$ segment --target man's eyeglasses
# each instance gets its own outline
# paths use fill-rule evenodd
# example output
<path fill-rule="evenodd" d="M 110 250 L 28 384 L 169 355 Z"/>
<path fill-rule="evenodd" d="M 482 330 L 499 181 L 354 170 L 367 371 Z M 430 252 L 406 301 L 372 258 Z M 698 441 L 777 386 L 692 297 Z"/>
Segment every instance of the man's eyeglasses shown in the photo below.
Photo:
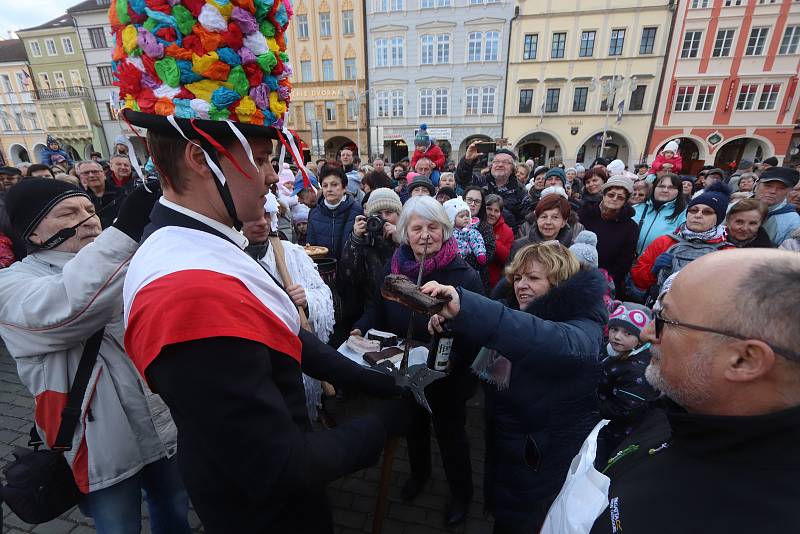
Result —
<path fill-rule="evenodd" d="M 665 323 L 666 324 L 702 332 L 712 333 L 745 341 L 750 340 L 756 340 L 761 341 L 767 345 L 777 354 L 779 354 L 792 361 L 800 361 L 800 353 L 796 353 L 776 346 L 763 340 L 738 334 L 734 332 L 681 322 L 668 319 L 663 316 L 663 307 L 661 304 L 662 295 L 653 307 L 654 317 L 654 325 L 657 338 L 661 338 Z"/>
<path fill-rule="evenodd" d="M 469 205 L 480 205 L 481 203 L 481 199 L 473 199 L 467 198 L 466 200 L 465 198 L 465 203 Z"/>
<path fill-rule="evenodd" d="M 657 184 L 656 189 L 671 190 L 677 190 L 677 187 L 674 186 L 670 184 L 671 185 L 658 185 Z"/>
<path fill-rule="evenodd" d="M 626 200 L 627 196 L 624 194 L 606 193 L 605 197 L 611 200 Z"/>

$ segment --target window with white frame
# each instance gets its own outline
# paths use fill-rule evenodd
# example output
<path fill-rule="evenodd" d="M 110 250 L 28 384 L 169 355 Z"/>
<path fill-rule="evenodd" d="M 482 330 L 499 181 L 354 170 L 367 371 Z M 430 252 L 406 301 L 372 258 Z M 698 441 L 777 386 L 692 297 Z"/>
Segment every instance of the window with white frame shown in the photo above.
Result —
<path fill-rule="evenodd" d="M 572 111 L 575 112 L 582 112 L 586 111 L 586 107 L 588 94 L 588 87 L 575 87 L 574 91 Z"/>
<path fill-rule="evenodd" d="M 358 117 L 357 103 L 355 100 L 349 99 L 347 102 L 347 120 L 351 122 L 355 122 Z"/>
<path fill-rule="evenodd" d="M 309 82 L 313 81 L 312 65 L 311 61 L 305 60 L 300 62 L 301 72 L 301 82 Z"/>
<path fill-rule="evenodd" d="M 397 12 L 398 11 L 404 11 L 405 7 L 404 4 L 404 0 L 391 0 L 390 7 L 391 7 L 391 11 Z"/>
<path fill-rule="evenodd" d="M 436 116 L 447 116 L 449 113 L 449 90 L 445 88 L 440 88 L 435 90 L 435 107 L 434 111 Z"/>
<path fill-rule="evenodd" d="M 694 86 L 679 86 L 676 97 L 674 111 L 690 111 L 694 93 Z"/>
<path fill-rule="evenodd" d="M 499 31 L 488 31 L 485 35 L 484 61 L 498 61 L 499 41 Z"/>
<path fill-rule="evenodd" d="M 390 97 L 388 91 L 379 91 L 376 96 L 377 110 L 377 116 L 384 118 L 389 117 L 390 109 Z"/>
<path fill-rule="evenodd" d="M 404 63 L 404 39 L 401 37 L 393 37 L 390 42 L 390 47 L 391 51 L 390 55 L 391 61 L 391 66 L 402 66 Z"/>
<path fill-rule="evenodd" d="M 391 92 L 391 111 L 392 117 L 403 117 L 404 115 L 405 96 L 404 91 L 400 90 L 395 90 Z"/>
<path fill-rule="evenodd" d="M 324 12 L 319 14 L 320 24 L 320 37 L 331 37 L 331 22 L 330 13 Z"/>
<path fill-rule="evenodd" d="M 754 84 L 746 84 L 741 86 L 737 100 L 736 107 L 736 111 L 741 111 L 752 110 L 754 103 L 756 94 L 758 90 L 758 85 Z"/>
<path fill-rule="evenodd" d="M 615 56 L 622 55 L 624 45 L 625 33 L 625 29 L 614 29 L 611 33 L 611 38 L 609 46 L 609 56 Z"/>
<path fill-rule="evenodd" d="M 436 36 L 436 60 L 437 64 L 448 64 L 450 61 L 450 36 L 447 34 L 441 34 Z"/>
<path fill-rule="evenodd" d="M 769 30 L 769 27 L 756 27 L 751 29 L 747 44 L 745 51 L 745 56 L 762 55 L 764 52 L 764 47 Z"/>
<path fill-rule="evenodd" d="M 481 114 L 486 115 L 491 115 L 495 113 L 496 88 L 491 86 L 486 86 L 481 89 Z"/>
<path fill-rule="evenodd" d="M 71 85 L 74 87 L 83 87 L 83 82 L 82 77 L 79 70 L 75 69 L 70 69 L 69 73 Z"/>
<path fill-rule="evenodd" d="M 30 42 L 30 47 L 31 53 L 33 57 L 41 57 L 42 55 L 41 48 L 39 42 L 34 40 Z"/>
<path fill-rule="evenodd" d="M 51 89 L 51 85 L 49 77 L 47 73 L 39 73 L 40 88 L 45 89 Z"/>
<path fill-rule="evenodd" d="M 336 121 L 336 102 L 332 101 L 325 101 L 325 106 L 326 120 L 330 122 Z"/>
<path fill-rule="evenodd" d="M 334 68 L 332 59 L 323 59 L 322 62 L 322 77 L 323 81 L 333 81 L 335 76 L 334 75 Z"/>
<path fill-rule="evenodd" d="M 483 0 L 470 0 L 470 5 L 481 5 L 483 4 Z"/>
<path fill-rule="evenodd" d="M 710 111 L 712 108 L 714 98 L 716 90 L 716 86 L 711 86 L 705 85 L 698 88 L 697 100 L 694 107 L 695 111 Z"/>
<path fill-rule="evenodd" d="M 353 10 L 342 10 L 342 33 L 345 35 L 350 35 L 354 34 L 354 15 Z"/>
<path fill-rule="evenodd" d="M 97 75 L 100 80 L 100 85 L 114 85 L 114 72 L 109 65 L 103 65 L 97 68 Z"/>
<path fill-rule="evenodd" d="M 26 91 L 28 86 L 28 79 L 25 73 L 21 71 L 18 71 L 15 73 L 16 77 L 16 81 L 19 91 Z"/>
<path fill-rule="evenodd" d="M 384 38 L 380 38 L 375 40 L 375 63 L 377 67 L 385 67 L 389 65 L 389 40 Z"/>
<path fill-rule="evenodd" d="M 357 71 L 356 62 L 355 58 L 346 58 L 344 61 L 344 74 L 346 80 L 355 80 L 357 76 Z"/>
<path fill-rule="evenodd" d="M 527 34 L 524 36 L 523 59 L 526 60 L 532 60 L 536 59 L 537 54 L 538 42 L 538 34 Z"/>
<path fill-rule="evenodd" d="M 422 9 L 426 9 L 435 7 L 435 5 L 434 0 L 420 0 L 420 8 Z"/>
<path fill-rule="evenodd" d="M 0 74 L 0 82 L 2 82 L 2 88 L 5 93 L 12 93 L 14 92 L 10 77 L 8 74 L 2 73 L 4 74 Z"/>
<path fill-rule="evenodd" d="M 63 72 L 59 71 L 54 71 L 53 73 L 54 81 L 56 88 L 65 89 L 66 87 L 66 80 L 63 74 Z"/>
<path fill-rule="evenodd" d="M 800 43 L 800 26 L 795 25 L 793 26 L 787 26 L 784 33 L 779 49 L 778 53 L 782 55 L 791 54 L 798 54 L 798 46 Z"/>
<path fill-rule="evenodd" d="M 744 5 L 744 0 L 725 0 L 723 4 L 727 7 L 740 6 Z"/>
<path fill-rule="evenodd" d="M 55 41 L 54 39 L 46 39 L 45 42 L 45 46 L 47 53 L 48 56 L 53 56 L 57 55 L 57 50 L 56 46 Z"/>
<path fill-rule="evenodd" d="M 712 53 L 713 57 L 728 57 L 730 54 L 735 33 L 735 29 L 721 29 L 717 31 L 713 51 Z"/>
<path fill-rule="evenodd" d="M 684 37 L 681 53 L 681 58 L 696 58 L 698 55 L 700 45 L 702 37 L 702 31 L 687 31 Z"/>
<path fill-rule="evenodd" d="M 710 5 L 711 0 L 692 0 L 691 7 L 693 9 L 701 9 L 708 8 Z"/>
<path fill-rule="evenodd" d="M 107 41 L 105 33 L 105 29 L 102 27 L 96 27 L 92 28 L 88 28 L 88 32 L 90 40 L 91 47 L 94 49 L 100 49 L 107 48 Z"/>
<path fill-rule="evenodd" d="M 74 49 L 71 38 L 69 37 L 62 37 L 61 39 L 62 47 L 64 51 L 65 54 L 74 54 Z"/>
<path fill-rule="evenodd" d="M 434 91 L 431 89 L 420 89 L 420 98 L 419 115 L 422 116 L 429 117 L 433 115 L 433 109 Z"/>
<path fill-rule="evenodd" d="M 476 115 L 479 113 L 480 105 L 480 91 L 478 87 L 467 87 L 466 91 L 465 100 L 465 115 Z"/>
<path fill-rule="evenodd" d="M 477 62 L 481 60 L 482 44 L 482 32 L 468 32 L 467 59 L 470 62 Z"/>
<path fill-rule="evenodd" d="M 308 16 L 304 14 L 302 15 L 297 15 L 296 19 L 296 23 L 297 33 L 299 39 L 308 39 L 309 35 Z"/>
<path fill-rule="evenodd" d="M 452 0 L 436 0 L 436 3 L 437 7 L 450 7 L 452 4 Z"/>
<path fill-rule="evenodd" d="M 433 35 L 422 35 L 420 41 L 420 63 L 423 65 L 430 65 L 434 64 L 434 53 L 435 39 Z"/>
<path fill-rule="evenodd" d="M 314 102 L 303 102 L 303 111 L 304 117 L 306 122 L 309 123 L 314 120 L 316 120 L 316 106 Z"/>
<path fill-rule="evenodd" d="M 375 11 L 378 12 L 387 12 L 388 10 L 389 4 L 389 0 L 375 0 Z"/>
<path fill-rule="evenodd" d="M 777 100 L 780 90 L 780 84 L 765 84 L 762 89 L 757 108 L 759 110 L 774 110 L 776 107 Z"/>

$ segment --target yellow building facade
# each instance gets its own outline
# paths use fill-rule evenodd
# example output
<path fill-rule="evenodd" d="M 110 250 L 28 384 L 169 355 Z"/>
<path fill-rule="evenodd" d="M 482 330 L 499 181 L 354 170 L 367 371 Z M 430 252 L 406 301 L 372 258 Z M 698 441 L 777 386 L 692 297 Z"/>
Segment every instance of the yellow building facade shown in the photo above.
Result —
<path fill-rule="evenodd" d="M 32 92 L 33 86 L 24 45 L 20 39 L 0 41 L 0 165 L 17 165 L 21 163 L 38 161 L 36 154 L 45 148 L 46 138 L 39 115 L 37 104 Z"/>
<path fill-rule="evenodd" d="M 293 68 L 292 83 L 293 87 L 288 126 L 297 132 L 306 145 L 305 158 L 334 157 L 344 148 L 359 149 L 365 158 L 367 150 L 367 98 L 365 77 L 366 69 L 364 58 L 364 20 L 363 3 L 358 0 L 300 0 L 294 3 L 295 16 L 288 32 L 287 48 Z"/>
<path fill-rule="evenodd" d="M 631 166 L 641 160 L 646 148 L 674 15 L 674 0 L 519 0 L 517 14 L 512 24 L 503 136 L 523 160 L 534 159 L 538 164 L 553 165 L 562 162 L 568 166 L 580 163 L 587 167 L 598 157 L 621 159 Z"/>

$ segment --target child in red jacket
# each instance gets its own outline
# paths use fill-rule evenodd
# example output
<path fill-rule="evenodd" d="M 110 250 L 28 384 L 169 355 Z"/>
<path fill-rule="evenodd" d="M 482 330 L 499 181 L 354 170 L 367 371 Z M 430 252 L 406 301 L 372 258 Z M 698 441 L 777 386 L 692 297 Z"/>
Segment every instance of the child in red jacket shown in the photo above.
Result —
<path fill-rule="evenodd" d="M 415 150 L 412 155 L 411 164 L 412 171 L 414 169 L 418 160 L 423 157 L 430 159 L 434 163 L 435 169 L 436 179 L 432 176 L 430 176 L 435 186 L 438 185 L 438 176 L 440 172 L 444 171 L 444 166 L 446 162 L 445 155 L 439 146 L 434 143 L 427 131 L 427 124 L 421 124 L 418 132 L 415 138 Z"/>
<path fill-rule="evenodd" d="M 680 175 L 682 168 L 682 158 L 678 151 L 678 141 L 672 140 L 666 144 L 663 150 L 658 154 L 649 170 L 650 175 L 662 170 Z M 672 167 L 664 168 L 664 164 L 668 165 Z"/>

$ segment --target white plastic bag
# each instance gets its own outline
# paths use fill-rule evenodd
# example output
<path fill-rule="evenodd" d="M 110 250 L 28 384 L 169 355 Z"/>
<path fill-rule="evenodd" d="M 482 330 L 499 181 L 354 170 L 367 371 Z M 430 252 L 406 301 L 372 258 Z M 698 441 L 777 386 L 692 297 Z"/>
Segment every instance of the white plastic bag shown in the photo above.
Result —
<path fill-rule="evenodd" d="M 609 478 L 595 469 L 594 462 L 597 451 L 597 440 L 599 432 L 610 420 L 602 420 L 594 428 L 584 442 L 579 452 L 573 460 L 563 486 L 549 510 L 540 534 L 588 534 L 596 520 L 608 505 Z"/>

